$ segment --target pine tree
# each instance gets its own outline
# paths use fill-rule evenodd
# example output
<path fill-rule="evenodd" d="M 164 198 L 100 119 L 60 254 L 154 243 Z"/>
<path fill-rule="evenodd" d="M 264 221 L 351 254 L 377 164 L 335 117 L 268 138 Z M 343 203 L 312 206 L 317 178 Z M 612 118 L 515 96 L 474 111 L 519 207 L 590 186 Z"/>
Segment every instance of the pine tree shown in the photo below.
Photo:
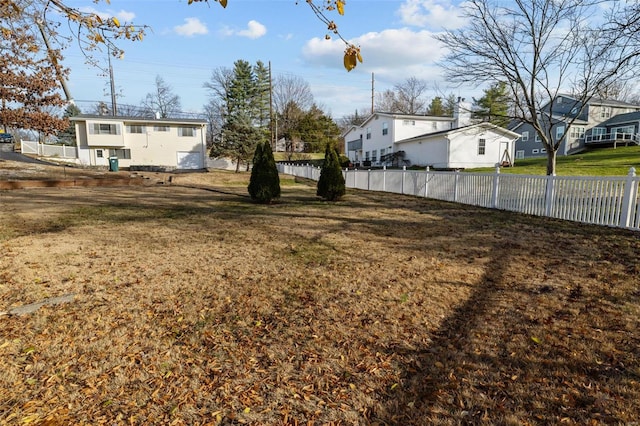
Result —
<path fill-rule="evenodd" d="M 58 138 L 63 144 L 69 145 L 76 146 L 76 136 L 75 123 L 70 122 L 67 128 L 62 131 L 58 134 Z M 81 114 L 81 110 L 74 104 L 70 104 L 66 109 L 63 117 L 67 119 Z"/>
<path fill-rule="evenodd" d="M 337 201 L 346 193 L 345 180 L 340 166 L 338 153 L 334 147 L 327 143 L 325 151 L 325 157 L 317 187 L 317 195 L 329 201 Z"/>
<path fill-rule="evenodd" d="M 494 83 L 484 91 L 484 95 L 478 99 L 474 99 L 475 115 L 493 124 L 500 126 L 505 126 L 510 122 L 509 113 L 509 109 L 510 97 L 506 83 L 502 82 Z"/>
<path fill-rule="evenodd" d="M 281 192 L 278 172 L 273 155 L 270 144 L 266 142 L 257 144 L 254 155 L 252 171 L 248 188 L 248 192 L 253 200 L 262 203 L 269 203 L 273 200 L 279 198 Z"/>

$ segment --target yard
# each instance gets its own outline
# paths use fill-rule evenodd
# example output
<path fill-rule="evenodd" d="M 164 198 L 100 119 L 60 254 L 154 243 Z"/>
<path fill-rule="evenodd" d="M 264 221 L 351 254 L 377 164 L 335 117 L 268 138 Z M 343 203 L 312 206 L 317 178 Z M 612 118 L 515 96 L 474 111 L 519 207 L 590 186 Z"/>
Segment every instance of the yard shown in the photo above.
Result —
<path fill-rule="evenodd" d="M 391 194 L 349 190 L 343 201 L 331 205 L 316 198 L 314 186 L 284 178 L 281 202 L 267 206 L 252 204 L 246 196 L 247 174 L 214 173 L 173 175 L 170 183 L 121 188 L 32 189 L 0 192 L 0 424 L 243 424 L 266 425 L 632 424 L 640 418 L 640 234 L 621 230 L 577 224 Z M 56 300 L 28 314 L 19 309 L 30 304 Z"/>

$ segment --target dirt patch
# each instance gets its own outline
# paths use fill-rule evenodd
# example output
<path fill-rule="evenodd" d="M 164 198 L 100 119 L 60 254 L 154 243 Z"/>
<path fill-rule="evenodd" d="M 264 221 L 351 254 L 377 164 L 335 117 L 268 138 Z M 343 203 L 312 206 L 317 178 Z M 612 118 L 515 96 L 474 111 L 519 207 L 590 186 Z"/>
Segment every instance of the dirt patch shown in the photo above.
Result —
<path fill-rule="evenodd" d="M 282 200 L 270 206 L 252 204 L 246 195 L 247 174 L 205 173 L 174 176 L 169 183 L 144 187 L 39 189 L 0 192 L 0 311 L 74 293 L 74 302 L 41 307 L 33 314 L 0 316 L 0 423 L 48 422 L 86 424 L 133 423 L 296 425 L 300 424 L 628 424 L 640 418 L 640 279 L 638 234 L 390 194 L 350 191 L 343 201 L 329 204 L 315 197 L 315 188 L 284 178 Z"/>

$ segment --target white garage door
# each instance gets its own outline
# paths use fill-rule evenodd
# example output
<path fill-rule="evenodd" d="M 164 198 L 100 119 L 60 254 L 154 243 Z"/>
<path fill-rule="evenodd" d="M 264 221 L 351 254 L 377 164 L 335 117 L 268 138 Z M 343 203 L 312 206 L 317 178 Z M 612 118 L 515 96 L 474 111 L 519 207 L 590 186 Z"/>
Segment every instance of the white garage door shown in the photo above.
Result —
<path fill-rule="evenodd" d="M 199 152 L 177 152 L 177 165 L 178 169 L 202 169 L 202 154 Z"/>

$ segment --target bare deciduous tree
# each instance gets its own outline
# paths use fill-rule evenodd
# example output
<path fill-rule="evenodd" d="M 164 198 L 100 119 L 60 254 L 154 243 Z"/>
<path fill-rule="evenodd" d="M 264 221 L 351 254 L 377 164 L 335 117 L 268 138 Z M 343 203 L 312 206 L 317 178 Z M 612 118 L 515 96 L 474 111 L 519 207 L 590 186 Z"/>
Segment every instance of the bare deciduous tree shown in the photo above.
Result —
<path fill-rule="evenodd" d="M 560 138 L 553 139 L 555 105 L 551 101 L 564 92 L 571 90 L 574 99 L 573 114 L 566 118 L 568 127 L 578 118 L 590 99 L 609 86 L 617 79 L 624 78 L 633 64 L 635 56 L 621 43 L 604 42 L 605 28 L 587 28 L 588 18 L 593 11 L 596 1 L 584 0 L 516 0 L 509 2 L 494 0 L 468 0 L 464 11 L 470 25 L 459 30 L 445 32 L 437 38 L 451 51 L 442 62 L 449 78 L 455 82 L 479 84 L 505 81 L 514 100 L 516 117 L 532 126 L 540 137 L 548 156 L 547 174 L 555 174 L 557 152 L 567 133 Z"/>
<path fill-rule="evenodd" d="M 145 98 L 141 103 L 146 113 L 152 116 L 157 115 L 161 118 L 168 118 L 177 116 L 180 112 L 181 108 L 181 104 L 179 96 L 174 93 L 170 85 L 168 84 L 158 75 L 155 80 L 155 86 L 154 91 L 147 94 Z"/>
<path fill-rule="evenodd" d="M 393 89 L 388 89 L 381 93 L 376 95 L 375 106 L 375 110 L 385 112 L 409 114 L 423 114 L 427 112 L 428 106 L 428 102 L 425 95 L 429 89 L 429 84 L 425 81 L 414 77 L 410 77 L 402 83 L 395 84 Z"/>

